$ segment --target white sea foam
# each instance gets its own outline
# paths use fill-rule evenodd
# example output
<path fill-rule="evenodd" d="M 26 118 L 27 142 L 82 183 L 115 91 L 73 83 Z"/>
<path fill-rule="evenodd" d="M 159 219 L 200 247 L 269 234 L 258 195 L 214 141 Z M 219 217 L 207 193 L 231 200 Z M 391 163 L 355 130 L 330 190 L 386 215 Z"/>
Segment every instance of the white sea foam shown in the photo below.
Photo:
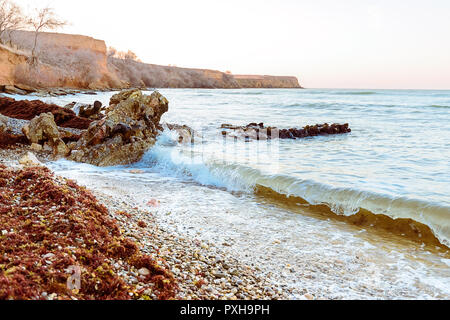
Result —
<path fill-rule="evenodd" d="M 349 216 L 358 213 L 362 208 L 375 214 L 383 214 L 395 219 L 410 219 L 429 226 L 441 243 L 450 246 L 450 207 L 429 202 L 401 197 L 396 198 L 386 195 L 349 188 L 339 188 L 315 181 L 279 174 L 272 175 L 264 173 L 258 169 L 234 163 L 225 163 L 212 158 L 207 158 L 202 154 L 176 147 L 177 134 L 168 130 L 160 136 L 155 147 L 146 153 L 143 159 L 137 166 L 143 168 L 149 168 L 162 174 L 192 180 L 203 185 L 226 189 L 230 191 L 253 192 L 257 186 L 263 186 L 288 197 L 300 197 L 312 205 L 326 204 L 336 214 Z"/>

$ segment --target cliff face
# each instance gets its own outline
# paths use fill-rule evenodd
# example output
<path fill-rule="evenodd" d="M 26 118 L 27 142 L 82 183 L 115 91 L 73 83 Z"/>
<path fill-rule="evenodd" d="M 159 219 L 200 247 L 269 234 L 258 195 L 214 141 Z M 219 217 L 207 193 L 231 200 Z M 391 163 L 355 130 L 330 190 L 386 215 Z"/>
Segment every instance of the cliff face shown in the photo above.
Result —
<path fill-rule="evenodd" d="M 21 83 L 37 87 L 66 87 L 99 89 L 108 88 L 114 85 L 120 86 L 121 82 L 112 75 L 108 69 L 107 62 L 107 49 L 104 41 L 85 36 L 54 33 L 40 33 L 38 37 L 38 45 L 36 49 L 36 53 L 39 58 L 40 63 L 38 68 L 31 69 L 26 63 L 16 66 L 14 73 L 16 83 Z M 26 31 L 14 31 L 7 37 L 3 37 L 2 41 L 7 44 L 14 50 L 22 52 L 27 56 L 30 56 L 34 43 L 34 33 Z"/>
<path fill-rule="evenodd" d="M 126 60 L 114 58 L 109 58 L 109 69 L 117 75 L 119 79 L 128 83 L 129 86 L 134 87 L 169 88 L 240 88 L 239 85 L 232 76 L 218 71 L 211 70 L 183 68 L 163 66 L 143 63 L 130 60 Z"/>
<path fill-rule="evenodd" d="M 79 35 L 56 33 L 51 33 L 41 32 L 38 37 L 38 50 L 42 50 L 46 47 L 65 47 L 74 51 L 79 50 L 89 50 L 104 56 L 105 58 L 107 49 L 106 44 L 103 40 L 98 40 L 91 37 Z M 24 31 L 13 31 L 9 36 L 5 36 L 1 39 L 6 43 L 23 50 L 31 50 L 34 43 L 34 32 Z"/>
<path fill-rule="evenodd" d="M 13 52 L 4 46 L 0 45 L 0 85 L 13 85 L 15 81 L 14 78 L 14 73 L 16 66 L 26 62 L 26 57 L 22 55 Z"/>
<path fill-rule="evenodd" d="M 297 77 L 279 76 L 271 76 L 263 75 L 265 76 L 249 75 L 235 75 L 234 77 L 237 82 L 241 87 L 246 88 L 302 88 L 299 83 Z"/>
<path fill-rule="evenodd" d="M 108 59 L 109 69 L 116 73 L 119 79 L 126 82 L 131 86 L 136 87 L 171 88 L 223 88 L 227 89 L 250 88 L 302 88 L 299 84 L 297 77 L 243 75 L 233 75 L 214 70 L 200 69 L 194 69 L 163 66 L 113 58 Z"/>
<path fill-rule="evenodd" d="M 38 68 L 32 69 L 27 65 L 26 60 L 30 54 L 34 43 L 34 33 L 25 31 L 13 31 L 10 37 L 1 39 L 12 48 L 0 47 L 0 84 L 24 84 L 36 87 L 64 87 L 97 89 L 139 87 L 190 88 L 301 88 L 296 77 L 255 76 L 233 75 L 214 70 L 181 68 L 148 64 L 135 61 L 107 57 L 107 48 L 104 41 L 85 36 L 54 33 L 39 33 L 37 53 L 39 57 L 40 64 Z M 24 54 L 12 53 L 18 50 Z"/>

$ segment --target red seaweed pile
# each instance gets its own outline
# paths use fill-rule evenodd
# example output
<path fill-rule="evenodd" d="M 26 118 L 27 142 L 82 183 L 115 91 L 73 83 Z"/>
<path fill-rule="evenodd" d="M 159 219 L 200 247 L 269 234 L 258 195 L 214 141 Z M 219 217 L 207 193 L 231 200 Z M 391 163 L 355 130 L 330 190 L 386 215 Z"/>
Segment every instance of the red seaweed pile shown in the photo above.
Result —
<path fill-rule="evenodd" d="M 12 148 L 18 144 L 22 144 L 24 145 L 29 143 L 29 142 L 25 135 L 19 135 L 6 132 L 0 132 L 0 148 L 3 149 L 8 148 Z"/>
<path fill-rule="evenodd" d="M 11 299 L 18 300 L 55 298 L 60 299 L 103 300 L 148 299 L 152 296 L 158 299 L 174 299 L 176 294 L 177 285 L 173 275 L 163 267 L 164 261 L 141 253 L 136 243 L 122 235 L 118 225 L 109 217 L 107 208 L 99 203 L 89 191 L 70 180 L 56 177 L 46 168 L 38 167 L 22 169 L 12 169 L 0 164 L 0 299 Z M 124 274 L 133 270 L 138 270 L 140 286 L 133 285 L 131 281 L 126 281 Z M 79 269 L 79 288 L 68 286 L 74 267 Z"/>
<path fill-rule="evenodd" d="M 51 112 L 54 116 L 56 124 L 61 127 L 68 128 L 82 129 L 83 130 L 88 128 L 92 121 L 88 119 L 79 117 L 70 109 L 63 108 L 54 104 L 47 104 L 38 100 L 30 101 L 26 100 L 18 101 L 14 99 L 6 97 L 0 97 L 0 113 L 8 117 L 25 120 L 31 120 L 35 117 L 43 113 Z"/>

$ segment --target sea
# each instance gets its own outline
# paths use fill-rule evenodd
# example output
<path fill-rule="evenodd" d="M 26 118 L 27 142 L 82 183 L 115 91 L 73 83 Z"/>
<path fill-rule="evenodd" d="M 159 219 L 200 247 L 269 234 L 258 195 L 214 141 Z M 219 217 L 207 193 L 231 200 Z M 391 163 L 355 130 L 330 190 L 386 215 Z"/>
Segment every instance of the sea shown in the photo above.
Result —
<path fill-rule="evenodd" d="M 302 288 L 317 295 L 332 299 L 450 299 L 450 129 L 450 91 L 413 90 L 289 89 L 158 89 L 169 101 L 169 111 L 162 118 L 162 123 L 186 125 L 195 130 L 192 138 L 179 144 L 177 132 L 166 129 L 140 162 L 127 166 L 103 168 L 61 160 L 48 165 L 58 174 L 72 178 L 88 186 L 102 187 L 106 192 L 111 184 L 144 208 L 151 199 L 159 201 L 160 207 L 151 209 L 164 216 L 167 227 L 187 236 L 208 240 L 228 248 L 244 260 L 282 275 L 286 286 Z M 242 136 L 222 135 L 222 124 L 245 126 L 250 123 L 258 123 L 279 128 L 298 128 L 318 124 L 348 123 L 352 133 L 289 140 L 271 139 L 246 139 Z M 36 98 L 63 106 L 73 101 L 87 103 L 98 100 L 107 105 L 114 92 L 97 92 L 96 96 L 83 94 L 56 97 Z M 31 98 L 15 96 L 18 100 Z"/>

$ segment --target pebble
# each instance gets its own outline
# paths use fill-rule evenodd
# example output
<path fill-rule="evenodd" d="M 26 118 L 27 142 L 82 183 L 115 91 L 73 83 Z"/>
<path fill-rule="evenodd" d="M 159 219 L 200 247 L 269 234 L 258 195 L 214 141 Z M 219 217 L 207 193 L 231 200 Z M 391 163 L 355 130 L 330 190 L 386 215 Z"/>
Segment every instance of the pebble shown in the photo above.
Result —
<path fill-rule="evenodd" d="M 143 268 L 139 269 L 138 273 L 143 276 L 147 276 L 151 273 L 150 272 L 147 268 Z"/>

